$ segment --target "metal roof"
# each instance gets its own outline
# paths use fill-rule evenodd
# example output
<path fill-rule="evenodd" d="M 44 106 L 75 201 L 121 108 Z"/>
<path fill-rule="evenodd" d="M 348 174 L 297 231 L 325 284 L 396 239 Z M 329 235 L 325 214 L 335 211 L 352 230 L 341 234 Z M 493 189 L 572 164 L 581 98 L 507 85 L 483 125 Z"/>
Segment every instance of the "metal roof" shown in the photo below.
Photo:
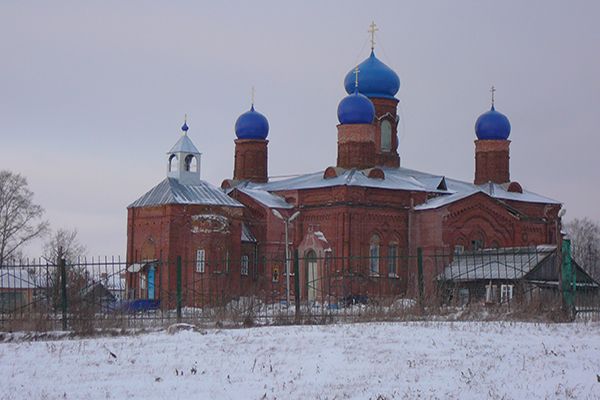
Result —
<path fill-rule="evenodd" d="M 180 152 L 187 153 L 200 154 L 200 153 L 186 133 L 180 137 L 180 138 L 167 154 L 177 153 Z"/>
<path fill-rule="evenodd" d="M 440 207 L 462 199 L 478 192 L 482 192 L 493 198 L 504 200 L 510 200 L 534 203 L 553 204 L 560 204 L 560 202 L 526 190 L 521 193 L 507 191 L 506 185 L 494 184 L 475 185 L 472 183 L 448 178 L 441 175 L 437 175 L 405 168 L 380 167 L 385 174 L 385 179 L 369 178 L 366 171 L 355 169 L 342 170 L 338 176 L 330 178 L 324 178 L 324 171 L 315 172 L 281 180 L 272 180 L 267 183 L 255 183 L 245 182 L 237 187 L 246 190 L 273 192 L 288 190 L 295 190 L 310 189 L 339 186 L 351 186 L 435 193 L 440 195 L 416 207 L 419 210 L 431 209 Z"/>
<path fill-rule="evenodd" d="M 244 188 L 240 188 L 239 191 L 247 195 L 255 200 L 260 203 L 269 208 L 292 209 L 294 206 L 286 202 L 285 199 L 280 196 L 271 193 L 264 190 L 260 190 Z"/>
<path fill-rule="evenodd" d="M 222 191 L 214 186 L 204 181 L 193 185 L 181 184 L 176 178 L 166 178 L 141 197 L 129 205 L 128 208 L 153 206 L 169 204 L 215 205 L 237 207 L 243 207 L 243 205 L 234 199 L 228 196 Z"/>
<path fill-rule="evenodd" d="M 538 246 L 511 248 L 487 249 L 455 255 L 452 263 L 445 268 L 443 273 L 438 276 L 439 280 L 465 281 L 484 280 L 510 280 L 522 278 L 555 252 L 557 246 L 551 245 L 542 245 Z"/>

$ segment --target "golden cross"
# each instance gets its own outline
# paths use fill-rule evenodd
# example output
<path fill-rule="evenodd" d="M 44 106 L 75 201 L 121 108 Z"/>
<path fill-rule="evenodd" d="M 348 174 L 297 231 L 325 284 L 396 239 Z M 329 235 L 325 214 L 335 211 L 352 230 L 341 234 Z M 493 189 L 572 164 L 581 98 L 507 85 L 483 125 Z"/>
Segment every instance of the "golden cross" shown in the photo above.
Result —
<path fill-rule="evenodd" d="M 494 86 L 492 85 L 490 90 L 491 94 L 491 100 L 492 106 L 494 106 L 495 98 L 495 92 L 496 90 Z"/>
<path fill-rule="evenodd" d="M 370 28 L 368 31 L 371 35 L 371 49 L 374 50 L 375 42 L 375 38 L 374 40 L 375 34 L 375 32 L 379 30 L 373 20 L 371 24 L 370 23 Z"/>
<path fill-rule="evenodd" d="M 254 105 L 255 99 L 255 88 L 256 87 L 252 86 L 251 91 L 251 101 L 252 105 Z"/>
<path fill-rule="evenodd" d="M 355 88 L 358 88 L 358 76 L 360 71 L 359 68 L 358 64 L 355 68 Z"/>

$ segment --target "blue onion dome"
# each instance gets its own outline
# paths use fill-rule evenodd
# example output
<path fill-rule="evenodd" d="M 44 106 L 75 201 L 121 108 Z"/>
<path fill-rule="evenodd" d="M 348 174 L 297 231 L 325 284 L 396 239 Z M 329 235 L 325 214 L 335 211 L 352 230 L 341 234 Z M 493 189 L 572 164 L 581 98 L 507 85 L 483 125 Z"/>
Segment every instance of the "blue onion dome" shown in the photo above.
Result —
<path fill-rule="evenodd" d="M 254 105 L 252 105 L 251 109 L 239 116 L 235 124 L 235 132 L 238 139 L 255 139 L 264 140 L 268 136 L 269 128 L 269 124 L 267 118 L 262 114 L 254 110 Z"/>
<path fill-rule="evenodd" d="M 368 124 L 372 123 L 375 115 L 375 109 L 373 104 L 369 98 L 362 94 L 361 94 L 355 89 L 354 93 L 350 94 L 340 101 L 337 111 L 338 119 L 341 124 Z"/>
<path fill-rule="evenodd" d="M 370 56 L 358 65 L 360 76 L 359 84 L 358 88 L 359 92 L 369 97 L 384 98 L 394 98 L 400 87 L 400 80 L 397 74 L 390 68 L 382 62 L 376 56 L 372 50 Z M 345 91 L 349 94 L 353 93 L 355 86 L 355 71 L 353 68 L 346 76 L 344 80 Z"/>
<path fill-rule="evenodd" d="M 187 121 L 184 121 L 184 123 L 181 128 L 181 129 L 184 133 L 188 133 L 186 132 L 190 129 L 189 128 L 187 124 Z"/>
<path fill-rule="evenodd" d="M 491 109 L 479 116 L 475 124 L 475 130 L 478 140 L 504 140 L 508 139 L 511 129 L 510 123 L 507 117 L 503 114 L 495 110 L 494 106 L 492 105 Z"/>

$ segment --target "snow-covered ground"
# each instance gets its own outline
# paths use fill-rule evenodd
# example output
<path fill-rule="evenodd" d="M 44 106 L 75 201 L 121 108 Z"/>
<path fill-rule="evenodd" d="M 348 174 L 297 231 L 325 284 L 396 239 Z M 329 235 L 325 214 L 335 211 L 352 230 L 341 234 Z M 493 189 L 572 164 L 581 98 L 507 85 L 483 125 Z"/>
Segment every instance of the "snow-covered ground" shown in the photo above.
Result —
<path fill-rule="evenodd" d="M 600 323 L 546 324 L 494 322 L 403 322 L 308 326 L 268 327 L 233 330 L 209 330 L 203 333 L 181 332 L 172 335 L 165 332 L 110 338 L 0 343 L 0 398 L 5 399 L 305 399 L 572 399 L 600 399 Z"/>

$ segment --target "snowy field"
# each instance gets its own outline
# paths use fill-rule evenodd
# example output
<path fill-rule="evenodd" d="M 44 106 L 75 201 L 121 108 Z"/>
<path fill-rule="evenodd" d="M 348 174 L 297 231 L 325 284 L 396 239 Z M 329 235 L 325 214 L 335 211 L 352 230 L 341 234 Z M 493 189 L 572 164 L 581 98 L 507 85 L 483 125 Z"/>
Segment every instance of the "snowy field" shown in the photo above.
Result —
<path fill-rule="evenodd" d="M 210 330 L 206 332 L 152 333 L 129 337 L 0 343 L 0 399 L 363 399 L 600 399 L 600 323 L 555 325 L 497 322 L 406 322 L 310 326 L 268 327 L 233 330 Z"/>

